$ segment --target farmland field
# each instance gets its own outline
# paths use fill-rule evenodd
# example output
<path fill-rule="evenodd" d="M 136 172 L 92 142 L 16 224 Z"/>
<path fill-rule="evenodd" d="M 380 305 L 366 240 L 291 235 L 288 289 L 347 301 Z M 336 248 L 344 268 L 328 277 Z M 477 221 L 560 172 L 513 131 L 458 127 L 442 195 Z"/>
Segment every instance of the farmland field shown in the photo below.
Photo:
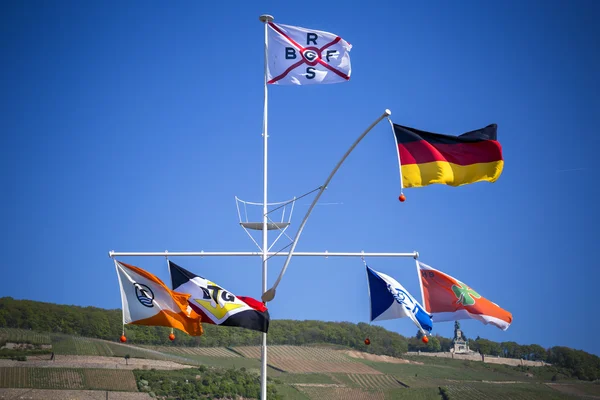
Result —
<path fill-rule="evenodd" d="M 173 354 L 180 355 L 185 357 L 191 355 L 201 356 L 220 357 L 227 358 L 240 357 L 240 355 L 227 349 L 223 347 L 186 347 L 164 346 L 155 346 L 151 349 L 164 353 L 168 353 Z"/>
<path fill-rule="evenodd" d="M 148 393 L 132 392 L 120 392 L 85 390 L 71 390 L 49 389 L 16 389 L 18 388 L 4 389 L 0 389 L 0 400 L 13 400 L 17 399 L 38 400 L 128 400 L 150 400 L 154 399 Z"/>
<path fill-rule="evenodd" d="M 385 399 L 388 400 L 443 400 L 438 387 L 425 387 L 427 388 L 395 389 L 389 389 L 385 390 Z"/>
<path fill-rule="evenodd" d="M 248 359 L 241 357 L 226 357 L 222 358 L 218 357 L 202 356 L 194 355 L 190 355 L 185 358 L 193 361 L 198 365 L 205 365 L 217 367 L 230 368 L 242 368 L 260 370 L 260 361 L 253 359 Z"/>
<path fill-rule="evenodd" d="M 187 364 L 198 365 L 198 361 L 192 358 L 171 354 L 166 354 L 158 351 L 104 340 L 58 334 L 51 335 L 53 350 L 57 355 L 105 356 L 106 357 L 123 357 L 128 354 L 132 358 L 151 359 L 165 361 L 170 361 Z"/>
<path fill-rule="evenodd" d="M 341 351 L 324 348 L 292 346 L 269 346 L 268 359 L 268 364 L 277 369 L 292 373 L 345 373 L 368 374 L 380 374 L 380 372 L 361 362 L 357 359 L 351 358 Z M 240 346 L 231 349 L 247 358 L 254 359 L 261 359 L 260 347 L 256 346 Z"/>
<path fill-rule="evenodd" d="M 542 384 L 530 383 L 514 383 L 496 384 L 492 383 L 466 382 L 464 383 L 456 383 L 445 386 L 446 392 L 450 400 L 478 400 L 483 398 L 493 400 L 503 400 L 507 399 L 522 400 L 538 399 L 543 400 L 573 399 L 577 398 L 556 391 Z"/>
<path fill-rule="evenodd" d="M 153 350 L 120 343 L 105 342 L 115 357 L 123 357 L 128 354 L 133 358 L 153 359 L 155 360 L 170 361 L 189 364 L 196 364 L 188 358 L 175 355 L 166 354 Z"/>
<path fill-rule="evenodd" d="M 137 391 L 137 386 L 135 378 L 132 371 L 120 370 L 96 369 L 84 369 L 83 373 L 86 389 L 103 390 L 133 391 Z"/>
<path fill-rule="evenodd" d="M 113 353 L 106 343 L 99 341 L 91 340 L 86 338 L 78 337 L 72 337 L 77 355 L 106 356 L 113 356 Z"/>
<path fill-rule="evenodd" d="M 292 386 L 283 384 L 276 384 L 275 387 L 277 390 L 277 392 L 283 396 L 285 400 L 310 400 L 310 398 L 304 393 L 300 391 L 296 388 Z"/>
<path fill-rule="evenodd" d="M 358 386 L 365 388 L 400 388 L 404 387 L 396 378 L 390 375 L 372 375 L 360 374 L 348 374 L 349 379 Z"/>
<path fill-rule="evenodd" d="M 30 387 L 35 388 L 60 389 L 84 389 L 82 374 L 80 370 L 67 368 L 59 368 L 55 369 L 45 368 L 28 368 L 28 372 L 30 377 Z"/>
<path fill-rule="evenodd" d="M 340 387 L 329 387 L 307 386 L 301 386 L 297 388 L 312 400 L 385 400 L 385 393 L 380 390 L 369 390 Z"/>
<path fill-rule="evenodd" d="M 28 368 L 22 368 L 0 367 L 0 388 L 26 388 L 30 387 L 30 376 Z"/>
<path fill-rule="evenodd" d="M 423 387 L 437 385 L 443 386 L 446 380 L 456 380 L 460 381 L 465 380 L 490 381 L 531 381 L 536 379 L 525 376 L 525 373 L 514 370 L 498 371 L 476 362 L 451 360 L 456 362 L 451 365 L 441 365 L 431 364 L 427 365 L 407 364 L 398 364 L 375 362 L 365 360 L 363 363 L 385 374 L 392 375 L 411 387 Z"/>
<path fill-rule="evenodd" d="M 77 355 L 77 349 L 75 345 L 75 341 L 74 341 L 72 336 L 63 335 L 59 334 L 55 334 L 51 336 L 52 342 L 53 351 L 57 354 L 66 355 Z"/>
<path fill-rule="evenodd" d="M 472 361 L 446 358 L 428 357 L 419 357 L 409 356 L 411 357 L 404 357 L 408 360 L 417 361 L 427 366 L 432 366 L 436 368 L 461 370 L 468 374 L 471 374 L 472 378 L 464 376 L 460 379 L 502 380 L 522 380 L 524 377 L 524 371 L 530 371 L 535 373 L 535 376 L 545 377 L 546 380 L 549 380 L 553 374 L 546 372 L 545 368 L 535 367 L 528 367 L 524 369 L 520 369 L 519 367 L 500 364 L 493 364 L 483 363 L 479 361 Z M 526 379 L 531 381 L 531 378 Z"/>
<path fill-rule="evenodd" d="M 133 373 L 127 370 L 84 369 L 78 368 L 3 368 L 0 368 L 0 388 L 28 388 L 51 389 L 98 389 L 122 391 L 137 391 L 137 387 Z"/>
<path fill-rule="evenodd" d="M 547 386 L 557 391 L 565 394 L 583 396 L 587 396 L 591 398 L 600 398 L 600 384 L 596 383 L 584 382 L 574 382 L 570 383 L 546 383 Z"/>
<path fill-rule="evenodd" d="M 289 384 L 338 384 L 341 383 L 330 375 L 326 374 L 313 373 L 291 374 L 282 374 L 278 379 L 283 382 Z"/>
<path fill-rule="evenodd" d="M 359 362 L 348 356 L 341 351 L 324 348 L 297 346 L 274 345 L 268 347 L 268 359 L 295 360 L 322 361 L 327 362 Z M 237 352 L 248 358 L 260 359 L 261 355 L 261 348 L 258 346 L 242 346 L 232 348 Z"/>
<path fill-rule="evenodd" d="M 109 357 L 114 355 L 109 345 L 103 341 L 81 337 L 58 334 L 51 335 L 53 351 L 58 355 L 73 355 L 96 356 L 107 356 Z"/>
<path fill-rule="evenodd" d="M 28 330 L 22 329 L 0 328 L 0 342 L 7 341 L 5 342 L 24 343 L 28 343 L 36 345 L 46 345 L 51 343 L 51 339 L 49 334 L 41 333 Z"/>
<path fill-rule="evenodd" d="M 282 359 L 269 359 L 268 361 L 269 365 L 290 373 L 345 373 L 368 374 L 381 374 L 381 372 L 367 365 L 361 363 L 343 362 L 334 362 L 314 361 L 304 360 Z"/>
<path fill-rule="evenodd" d="M 325 347 L 280 345 L 268 347 L 268 375 L 285 399 L 295 400 L 410 399 L 420 400 L 441 399 L 441 387 L 448 399 L 470 400 L 483 398 L 495 400 L 550 399 L 571 399 L 575 396 L 600 397 L 600 385 L 567 380 L 551 384 L 543 368 L 528 369 L 470 361 L 439 358 L 409 357 L 409 362 L 392 363 L 381 358 L 367 357 L 349 357 L 348 352 Z M 30 343 L 51 343 L 57 359 L 43 358 L 22 361 L 3 359 L 0 369 L 0 388 L 84 390 L 138 392 L 133 369 L 165 368 L 169 369 L 203 365 L 216 368 L 243 368 L 256 374 L 260 373 L 260 346 L 220 347 L 179 347 L 172 345 L 139 347 L 134 345 L 61 334 L 40 334 L 26 330 L 0 329 L 0 340 Z M 124 355 L 129 355 L 132 360 L 124 360 Z M 174 366 L 164 361 L 180 363 Z"/>

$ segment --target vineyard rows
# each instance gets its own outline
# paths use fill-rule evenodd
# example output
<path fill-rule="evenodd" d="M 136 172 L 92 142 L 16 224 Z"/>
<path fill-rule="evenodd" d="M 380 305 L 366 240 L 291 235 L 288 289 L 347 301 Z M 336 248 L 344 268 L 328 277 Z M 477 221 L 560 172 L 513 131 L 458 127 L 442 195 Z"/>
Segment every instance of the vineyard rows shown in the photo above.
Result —
<path fill-rule="evenodd" d="M 56 354 L 65 355 L 78 355 L 77 348 L 74 340 L 72 336 L 70 336 L 59 334 L 53 334 L 52 337 L 52 346 L 53 350 Z M 97 355 L 95 354 L 86 354 L 89 355 Z"/>
<path fill-rule="evenodd" d="M 312 400 L 385 400 L 385 395 L 383 391 L 367 390 L 360 389 L 344 388 L 339 387 L 335 388 L 327 387 L 305 386 L 298 386 L 297 388 L 308 396 Z"/>
<path fill-rule="evenodd" d="M 30 377 L 28 368 L 14 367 L 0 367 L 0 388 L 7 388 L 11 387 L 18 388 L 26 388 L 30 387 Z"/>
<path fill-rule="evenodd" d="M 188 355 L 197 356 L 207 356 L 212 357 L 231 358 L 240 357 L 239 355 L 225 348 L 221 347 L 183 347 L 157 346 L 153 349 L 165 353 L 179 354 L 184 356 Z"/>
<path fill-rule="evenodd" d="M 0 369 L 0 388 L 28 388 L 51 389 L 81 389 L 131 391 L 137 391 L 136 381 L 132 371 L 126 370 L 89 369 L 67 368 L 24 368 L 20 367 L 14 368 L 4 367 Z"/>
<path fill-rule="evenodd" d="M 114 355 L 110 348 L 106 343 L 85 338 L 79 337 L 72 337 L 75 347 L 77 355 L 104 356 L 110 357 Z"/>
<path fill-rule="evenodd" d="M 288 346 L 283 345 L 279 346 L 268 346 L 268 355 L 269 359 L 291 360 L 301 360 L 333 362 L 357 362 L 340 351 L 323 348 L 311 347 Z M 258 346 L 243 346 L 241 347 L 236 347 L 233 349 L 249 358 L 253 358 L 260 359 L 261 355 L 261 348 Z"/>
<path fill-rule="evenodd" d="M 301 360 L 275 359 L 269 358 L 269 365 L 270 365 L 278 369 L 292 373 L 343 373 L 366 374 L 382 374 L 382 373 L 364 364 L 349 362 L 329 362 L 319 361 Z"/>
<path fill-rule="evenodd" d="M 132 371 L 121 370 L 97 369 L 84 369 L 83 373 L 86 385 L 86 388 L 100 390 L 136 391 L 137 391 L 137 386 L 135 378 Z"/>
<path fill-rule="evenodd" d="M 22 329 L 0 328 L 0 341 L 4 341 L 16 343 L 30 343 L 35 345 L 50 344 L 51 342 L 50 335 L 31 331 Z"/>
<path fill-rule="evenodd" d="M 119 357 L 123 357 L 128 354 L 133 358 L 137 358 L 150 359 L 164 361 L 169 361 L 187 364 L 195 364 L 194 360 L 176 355 L 165 354 L 155 350 L 142 348 L 116 343 L 107 342 L 107 344 L 113 353 L 114 356 Z"/>
<path fill-rule="evenodd" d="M 30 377 L 30 387 L 35 388 L 60 389 L 84 389 L 82 373 L 79 370 L 67 368 L 48 369 L 44 368 L 30 368 L 28 372 Z"/>
<path fill-rule="evenodd" d="M 155 350 L 145 349 L 117 343 L 95 339 L 57 334 L 53 334 L 52 339 L 53 351 L 58 355 L 104 356 L 107 357 L 123 357 L 128 354 L 131 358 L 138 358 L 159 360 L 163 361 L 184 362 L 189 364 L 191 360 L 175 355 L 164 354 Z"/>
<path fill-rule="evenodd" d="M 485 397 L 488 398 L 486 394 L 471 386 L 465 383 L 465 384 L 445 386 L 447 393 L 451 399 L 472 400 L 477 400 Z"/>
<path fill-rule="evenodd" d="M 531 398 L 533 393 L 532 393 L 531 389 L 518 384 L 490 384 L 484 387 L 479 384 L 477 388 L 467 383 L 454 385 L 445 386 L 448 395 L 450 399 L 470 400 L 477 400 L 483 398 L 494 400 L 503 400 L 507 399 L 516 400 L 527 400 Z M 543 395 L 543 392 L 539 392 L 534 395 L 537 397 Z"/>
<path fill-rule="evenodd" d="M 348 374 L 349 379 L 354 383 L 361 387 L 370 388 L 399 388 L 404 387 L 393 376 L 387 375 L 374 375 L 358 374 L 352 373 L 354 374 Z"/>
<path fill-rule="evenodd" d="M 101 356 L 111 357 L 115 355 L 111 349 L 109 344 L 102 341 L 87 338 L 58 334 L 52 335 L 53 350 L 56 354 L 63 355 Z"/>

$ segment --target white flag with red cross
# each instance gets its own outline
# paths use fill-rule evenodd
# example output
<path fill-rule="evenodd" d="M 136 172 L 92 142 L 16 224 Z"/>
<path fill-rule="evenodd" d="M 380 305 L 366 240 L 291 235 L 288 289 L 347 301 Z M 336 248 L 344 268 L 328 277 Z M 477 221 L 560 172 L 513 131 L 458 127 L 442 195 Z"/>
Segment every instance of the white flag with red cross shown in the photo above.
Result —
<path fill-rule="evenodd" d="M 351 69 L 350 57 L 349 53 L 352 47 L 349 43 L 332 33 L 299 27 L 277 24 L 268 22 L 268 51 L 267 80 L 269 84 L 288 85 L 328 84 L 345 82 L 350 79 Z"/>

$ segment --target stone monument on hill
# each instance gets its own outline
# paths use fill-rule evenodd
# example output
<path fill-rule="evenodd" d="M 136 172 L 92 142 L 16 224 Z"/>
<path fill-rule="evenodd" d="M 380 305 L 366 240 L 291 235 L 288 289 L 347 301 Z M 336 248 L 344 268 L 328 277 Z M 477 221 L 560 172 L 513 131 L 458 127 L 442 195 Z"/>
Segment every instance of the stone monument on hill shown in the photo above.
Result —
<path fill-rule="evenodd" d="M 460 325 L 458 321 L 455 321 L 455 325 L 453 342 L 453 347 L 452 352 L 456 354 L 466 354 L 473 353 L 469 348 L 467 341 L 460 328 Z"/>

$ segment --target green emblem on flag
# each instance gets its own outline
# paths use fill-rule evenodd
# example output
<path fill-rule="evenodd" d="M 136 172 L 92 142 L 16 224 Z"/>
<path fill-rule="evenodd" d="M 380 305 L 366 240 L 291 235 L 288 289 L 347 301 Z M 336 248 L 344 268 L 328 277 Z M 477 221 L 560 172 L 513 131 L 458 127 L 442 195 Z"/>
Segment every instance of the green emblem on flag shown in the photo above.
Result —
<path fill-rule="evenodd" d="M 453 287 L 451 288 L 458 300 L 457 302 L 465 306 L 470 306 L 475 304 L 475 299 L 482 298 L 479 294 L 473 290 L 467 287 L 463 287 L 459 284 L 451 286 Z"/>

